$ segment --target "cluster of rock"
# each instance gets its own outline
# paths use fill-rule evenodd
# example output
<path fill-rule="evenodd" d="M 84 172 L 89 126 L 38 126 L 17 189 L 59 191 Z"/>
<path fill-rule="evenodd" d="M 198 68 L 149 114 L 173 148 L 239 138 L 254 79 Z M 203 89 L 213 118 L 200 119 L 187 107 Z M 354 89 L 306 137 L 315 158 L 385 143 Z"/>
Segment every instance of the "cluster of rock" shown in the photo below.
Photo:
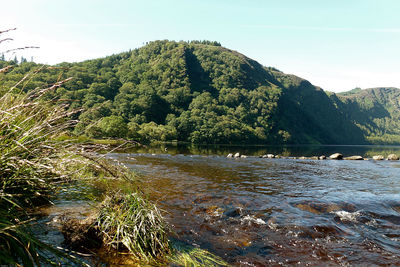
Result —
<path fill-rule="evenodd" d="M 300 159 L 309 159 L 320 160 L 324 160 L 328 159 L 325 155 L 319 156 L 320 157 L 315 156 L 311 157 L 283 157 L 278 155 L 270 154 L 265 154 L 258 157 L 262 158 L 266 158 L 270 159 L 275 158 L 279 158 Z M 330 154 L 329 159 L 335 160 L 368 160 L 368 159 L 358 155 L 348 157 L 344 157 L 341 153 L 335 153 L 331 155 Z M 247 158 L 247 156 L 246 155 L 242 155 L 238 152 L 234 154 L 230 152 L 227 156 L 227 158 Z M 395 154 L 392 154 L 388 155 L 387 160 L 399 160 L 399 156 Z M 371 158 L 374 160 L 384 160 L 385 158 L 384 156 L 380 155 L 376 155 Z"/>

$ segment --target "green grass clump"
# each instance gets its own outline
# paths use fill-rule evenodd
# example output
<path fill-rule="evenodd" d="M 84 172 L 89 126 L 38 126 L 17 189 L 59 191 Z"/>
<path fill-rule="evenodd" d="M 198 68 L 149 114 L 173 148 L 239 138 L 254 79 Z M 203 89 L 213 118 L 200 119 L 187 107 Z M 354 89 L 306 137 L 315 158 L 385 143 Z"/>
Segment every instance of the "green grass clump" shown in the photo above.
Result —
<path fill-rule="evenodd" d="M 190 247 L 181 245 L 178 243 L 174 243 L 173 247 L 175 251 L 174 255 L 170 258 L 170 262 L 177 265 L 182 266 L 188 267 L 217 266 L 229 266 L 227 262 L 226 262 L 221 258 L 213 254 L 206 250 L 199 248 Z"/>
<path fill-rule="evenodd" d="M 40 241 L 32 234 L 29 226 L 33 223 L 34 219 L 29 212 L 40 205 L 49 203 L 58 184 L 63 178 L 57 170 L 57 166 L 62 160 L 59 151 L 65 151 L 63 144 L 52 141 L 53 138 L 70 127 L 74 123 L 68 119 L 70 114 L 63 105 L 51 107 L 42 101 L 42 96 L 48 91 L 60 86 L 62 82 L 57 85 L 44 89 L 36 89 L 27 94 L 12 93 L 14 88 L 0 95 L 0 264 L 32 266 L 42 263 L 53 263 L 54 259 L 60 256 L 65 256 L 62 252 Z"/>
<path fill-rule="evenodd" d="M 106 197 L 99 208 L 97 223 L 101 232 L 105 244 L 117 250 L 127 250 L 140 258 L 147 260 L 165 256 L 170 250 L 169 241 L 167 235 L 167 226 L 162 216 L 156 206 L 149 202 L 138 193 L 125 194 L 118 192 Z"/>

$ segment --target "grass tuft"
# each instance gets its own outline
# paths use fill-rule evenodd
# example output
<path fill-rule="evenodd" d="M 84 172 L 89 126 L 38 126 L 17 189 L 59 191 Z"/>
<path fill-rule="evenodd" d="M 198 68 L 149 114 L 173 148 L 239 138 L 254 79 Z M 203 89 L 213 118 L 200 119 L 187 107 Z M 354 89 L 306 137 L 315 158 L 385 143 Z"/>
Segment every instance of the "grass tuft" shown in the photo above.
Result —
<path fill-rule="evenodd" d="M 97 223 L 103 237 L 103 242 L 107 245 L 117 250 L 127 250 L 142 259 L 148 260 L 163 256 L 170 252 L 169 241 L 167 235 L 167 226 L 157 207 L 145 199 L 138 193 L 124 194 L 118 191 L 117 193 L 107 196 L 100 206 L 98 216 Z"/>
<path fill-rule="evenodd" d="M 175 264 L 179 266 L 191 267 L 195 267 L 210 266 L 210 267 L 229 266 L 227 262 L 226 262 L 221 258 L 203 249 L 181 245 L 180 243 L 175 243 L 173 247 L 175 252 L 170 258 L 170 263 Z"/>

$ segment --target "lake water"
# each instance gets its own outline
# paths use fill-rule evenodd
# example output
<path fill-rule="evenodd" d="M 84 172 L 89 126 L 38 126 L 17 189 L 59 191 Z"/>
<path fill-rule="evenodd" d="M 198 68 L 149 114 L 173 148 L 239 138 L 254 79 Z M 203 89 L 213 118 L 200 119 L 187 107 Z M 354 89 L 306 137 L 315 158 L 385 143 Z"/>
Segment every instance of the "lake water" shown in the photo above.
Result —
<path fill-rule="evenodd" d="M 352 161 L 284 159 L 267 159 L 252 157 L 236 159 L 226 158 L 226 154 L 239 152 L 254 156 L 270 153 L 288 156 L 310 156 L 342 152 L 345 156 L 358 155 L 369 157 L 378 154 L 400 153 L 400 147 L 382 147 L 372 146 L 352 147 L 348 146 L 336 147 L 227 147 L 171 147 L 141 148 L 131 153 L 115 153 L 110 155 L 140 173 L 142 186 L 163 211 L 175 234 L 174 238 L 190 246 L 204 248 L 220 256 L 233 265 L 248 266 L 293 265 L 333 266 L 340 265 L 400 265 L 400 161 Z"/>

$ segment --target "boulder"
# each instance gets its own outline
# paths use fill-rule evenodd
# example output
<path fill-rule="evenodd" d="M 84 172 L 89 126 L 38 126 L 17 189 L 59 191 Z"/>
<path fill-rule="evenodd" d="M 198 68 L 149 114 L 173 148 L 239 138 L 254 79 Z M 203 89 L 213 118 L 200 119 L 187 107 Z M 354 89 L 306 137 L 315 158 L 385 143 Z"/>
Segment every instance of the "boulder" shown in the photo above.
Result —
<path fill-rule="evenodd" d="M 230 152 L 227 156 L 227 158 L 232 158 L 233 156 L 232 152 L 231 154 Z"/>
<path fill-rule="evenodd" d="M 343 155 L 339 153 L 335 153 L 329 156 L 331 157 L 328 158 L 332 159 L 337 160 L 342 160 L 343 159 Z"/>
<path fill-rule="evenodd" d="M 374 160 L 384 160 L 384 156 L 380 155 L 376 155 L 371 158 Z"/>
<path fill-rule="evenodd" d="M 234 158 L 239 158 L 241 156 L 239 152 L 238 152 L 234 154 Z"/>
<path fill-rule="evenodd" d="M 399 160 L 399 157 L 395 154 L 391 154 L 389 155 L 388 155 L 387 159 L 390 160 Z"/>
<path fill-rule="evenodd" d="M 246 155 L 242 155 L 239 157 L 243 158 L 247 158 L 247 156 Z"/>
<path fill-rule="evenodd" d="M 363 160 L 363 157 L 361 156 L 356 155 L 356 156 L 345 157 L 344 159 L 347 160 Z"/>
<path fill-rule="evenodd" d="M 322 160 L 326 160 L 326 156 L 324 155 L 322 155 L 317 159 Z"/>
<path fill-rule="evenodd" d="M 267 154 L 267 156 L 266 154 L 267 158 L 275 158 L 275 155 L 271 154 Z"/>

